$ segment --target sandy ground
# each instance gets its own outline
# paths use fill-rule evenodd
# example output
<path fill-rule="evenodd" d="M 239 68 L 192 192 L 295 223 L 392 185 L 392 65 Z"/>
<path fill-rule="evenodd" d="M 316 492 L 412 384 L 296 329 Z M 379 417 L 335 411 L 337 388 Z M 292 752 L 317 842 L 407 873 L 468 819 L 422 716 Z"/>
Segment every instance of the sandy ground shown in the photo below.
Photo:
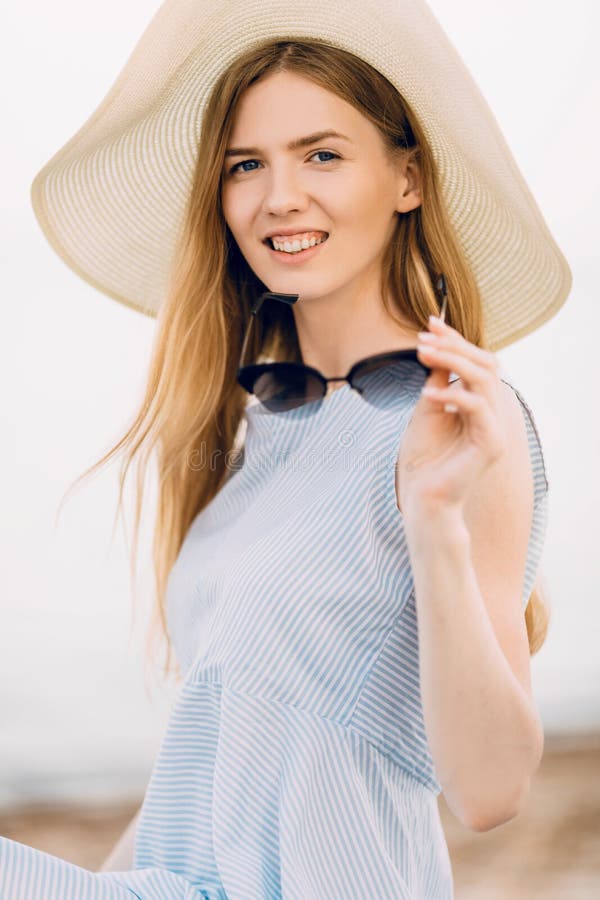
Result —
<path fill-rule="evenodd" d="M 543 760 L 534 778 L 527 803 L 517 818 L 489 832 L 477 833 L 465 829 L 449 810 L 443 797 L 439 797 L 439 808 L 452 860 L 457 900 L 600 900 L 600 734 L 576 741 L 546 740 Z M 101 808 L 29 808 L 0 813 L 0 834 L 41 849 L 96 871 L 138 807 L 128 804 Z"/>

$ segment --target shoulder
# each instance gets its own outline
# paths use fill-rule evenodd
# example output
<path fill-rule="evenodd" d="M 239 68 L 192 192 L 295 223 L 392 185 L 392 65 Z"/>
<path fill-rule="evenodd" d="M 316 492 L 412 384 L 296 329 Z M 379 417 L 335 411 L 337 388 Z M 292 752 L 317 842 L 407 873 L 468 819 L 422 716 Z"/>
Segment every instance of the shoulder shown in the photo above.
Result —
<path fill-rule="evenodd" d="M 523 404 L 514 388 L 501 379 L 503 406 L 503 419 L 506 432 L 506 450 L 498 460 L 481 473 L 469 499 L 467 514 L 473 517 L 480 517 L 493 511 L 495 518 L 511 514 L 512 520 L 518 519 L 523 524 L 527 523 L 527 533 L 533 505 L 534 489 L 527 429 Z M 461 378 L 456 378 L 450 385 L 451 389 L 461 387 Z"/>
<path fill-rule="evenodd" d="M 503 414 L 508 436 L 511 441 L 508 457 L 512 448 L 518 451 L 513 455 L 517 463 L 519 456 L 529 458 L 527 453 L 523 455 L 523 451 L 528 445 L 528 438 L 525 414 L 531 415 L 531 411 L 517 390 L 508 382 L 501 377 L 500 382 L 503 401 Z M 449 389 L 457 389 L 463 386 L 460 377 L 455 377 L 448 385 Z M 520 447 L 520 455 L 517 448 L 513 448 L 512 439 L 515 439 Z"/>

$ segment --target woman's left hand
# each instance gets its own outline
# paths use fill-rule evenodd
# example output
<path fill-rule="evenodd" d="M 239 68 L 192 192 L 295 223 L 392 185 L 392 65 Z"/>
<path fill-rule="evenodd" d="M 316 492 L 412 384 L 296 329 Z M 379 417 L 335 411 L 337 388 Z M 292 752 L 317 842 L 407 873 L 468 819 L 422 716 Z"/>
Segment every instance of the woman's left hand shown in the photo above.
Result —
<path fill-rule="evenodd" d="M 431 338 L 419 339 L 418 358 L 432 370 L 425 382 L 424 391 L 419 398 L 412 418 L 404 434 L 400 448 L 396 473 L 396 481 L 399 506 L 404 516 L 416 505 L 462 507 L 474 482 L 480 473 L 499 459 L 506 449 L 508 429 L 503 387 L 499 375 L 499 366 L 495 355 L 471 343 L 452 327 L 432 317 L 429 324 Z M 462 379 L 449 387 L 448 376 L 453 371 Z M 455 411 L 444 411 L 447 403 L 454 404 Z"/>

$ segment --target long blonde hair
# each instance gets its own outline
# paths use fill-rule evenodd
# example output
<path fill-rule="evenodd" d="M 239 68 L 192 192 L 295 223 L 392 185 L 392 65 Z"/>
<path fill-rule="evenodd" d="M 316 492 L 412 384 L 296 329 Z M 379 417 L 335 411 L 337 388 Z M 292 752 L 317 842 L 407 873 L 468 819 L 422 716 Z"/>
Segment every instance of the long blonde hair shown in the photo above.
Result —
<path fill-rule="evenodd" d="M 147 467 L 154 450 L 158 473 L 158 501 L 152 548 L 157 596 L 147 637 L 149 651 L 159 638 L 166 652 L 163 674 L 180 670 L 170 668 L 172 649 L 166 626 L 165 599 L 168 576 L 191 522 L 221 489 L 240 449 L 237 440 L 247 396 L 235 379 L 241 344 L 253 300 L 266 289 L 247 264 L 225 223 L 221 203 L 222 171 L 236 106 L 247 87 L 274 72 L 287 71 L 301 75 L 353 105 L 377 127 L 390 154 L 410 154 L 420 164 L 422 205 L 400 216 L 384 259 L 384 306 L 392 318 L 424 330 L 430 314 L 440 310 L 433 284 L 443 271 L 448 287 L 447 321 L 471 342 L 486 349 L 484 313 L 476 281 L 450 221 L 440 189 L 435 162 L 417 118 L 392 84 L 364 61 L 343 50 L 312 40 L 268 41 L 239 57 L 216 82 L 203 116 L 202 135 L 179 245 L 173 259 L 169 293 L 160 311 L 144 397 L 140 408 L 124 436 L 76 481 L 87 476 L 122 451 L 124 456 L 120 474 L 119 509 L 129 465 L 137 463 L 134 562 Z M 282 304 L 265 304 L 255 325 L 249 351 L 256 360 L 263 355 L 301 361 L 292 309 Z M 524 611 L 531 655 L 538 651 L 547 635 L 548 611 L 540 591 L 534 590 Z M 193 465 L 196 459 L 210 460 L 209 465 Z"/>

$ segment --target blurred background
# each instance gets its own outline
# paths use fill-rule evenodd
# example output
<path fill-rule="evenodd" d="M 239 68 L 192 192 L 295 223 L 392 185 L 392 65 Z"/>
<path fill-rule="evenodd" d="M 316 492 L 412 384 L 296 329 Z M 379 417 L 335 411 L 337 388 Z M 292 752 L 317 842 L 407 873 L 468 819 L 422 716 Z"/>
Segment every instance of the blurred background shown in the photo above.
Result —
<path fill-rule="evenodd" d="M 155 323 L 95 291 L 66 267 L 48 246 L 33 216 L 28 189 L 35 174 L 81 125 L 105 95 L 159 3 L 140 0 L 93 5 L 67 0 L 3 5 L 0 17 L 3 116 L 1 234 L 3 313 L 0 361 L 2 392 L 0 680 L 0 833 L 96 869 L 141 801 L 176 688 L 144 663 L 143 637 L 153 589 L 150 550 L 153 503 L 146 505 L 140 544 L 136 615 L 129 566 L 133 517 L 127 492 L 127 528 L 115 520 L 118 466 L 108 467 L 69 496 L 58 517 L 59 502 L 72 481 L 120 438 L 141 399 Z M 546 733 L 545 754 L 524 813 L 515 820 L 484 835 L 467 832 L 439 801 L 454 868 L 458 898 L 588 898 L 600 896 L 600 580 L 597 512 L 600 506 L 597 335 L 600 323 L 597 280 L 599 183 L 597 149 L 600 90 L 597 65 L 598 8 L 589 0 L 572 0 L 568 8 L 548 0 L 476 3 L 472 0 L 431 0 L 430 5 L 465 61 L 490 104 L 551 231 L 572 266 L 573 293 L 558 314 L 535 333 L 498 353 L 504 371 L 532 406 L 544 447 L 550 486 L 550 518 L 542 565 L 552 615 L 547 641 L 532 661 L 532 683 Z"/>

